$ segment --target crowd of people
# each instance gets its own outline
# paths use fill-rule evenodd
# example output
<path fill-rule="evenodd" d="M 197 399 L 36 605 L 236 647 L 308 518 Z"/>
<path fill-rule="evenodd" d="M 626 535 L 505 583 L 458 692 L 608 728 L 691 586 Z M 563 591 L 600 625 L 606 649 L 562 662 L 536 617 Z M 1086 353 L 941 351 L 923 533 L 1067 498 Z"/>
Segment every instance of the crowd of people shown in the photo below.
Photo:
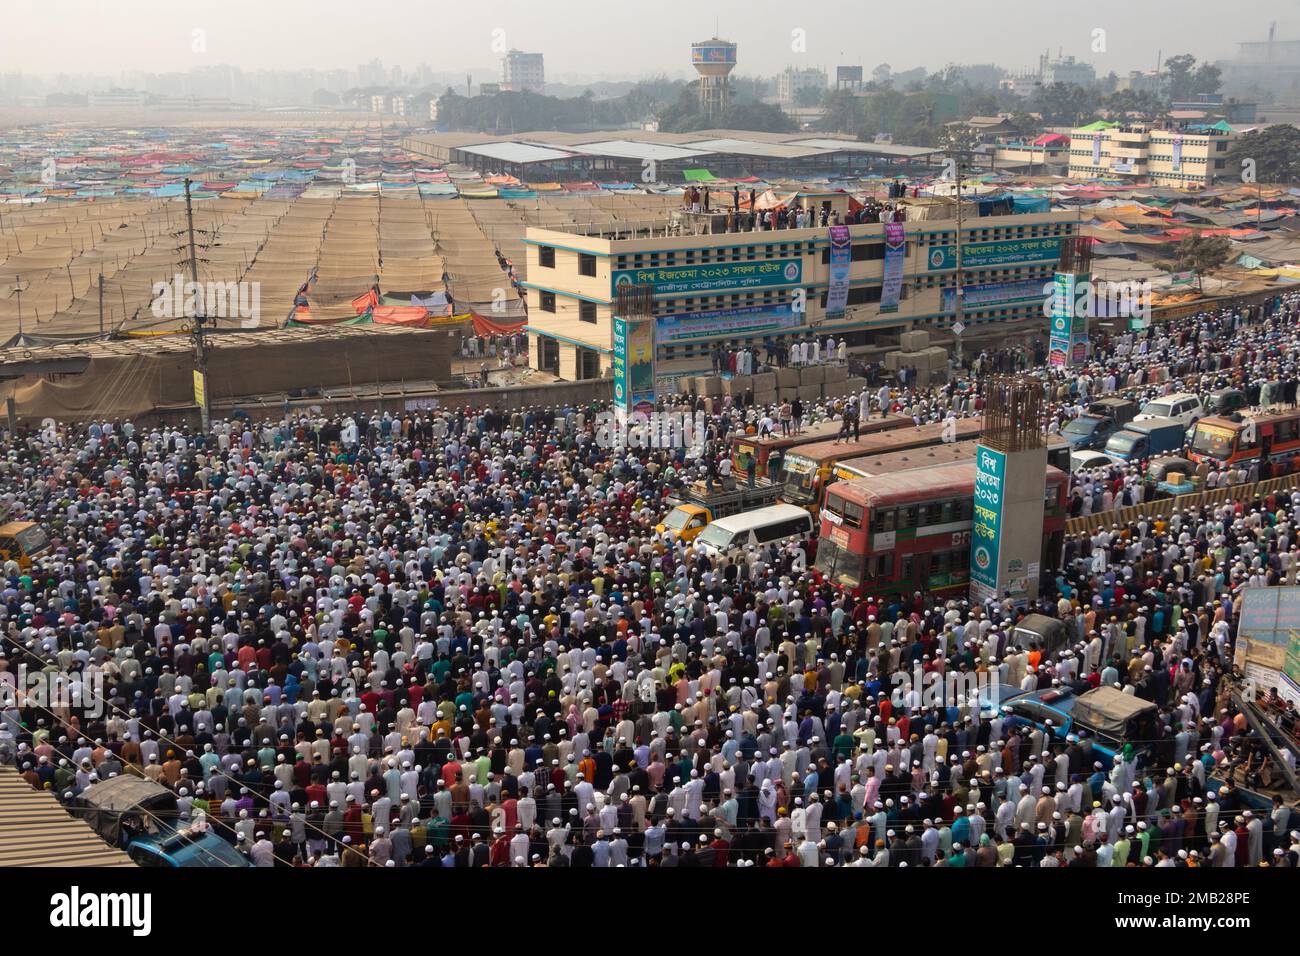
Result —
<path fill-rule="evenodd" d="M 175 826 L 216 833 L 257 866 L 805 867 L 999 866 L 1294 867 L 1300 864 L 1300 817 L 1281 795 L 1261 806 L 1246 794 L 1279 781 L 1231 695 L 1235 624 L 1245 588 L 1295 582 L 1300 492 L 1215 504 L 1068 537 L 1032 608 L 960 595 L 843 593 L 816 571 L 805 541 L 717 558 L 656 528 L 670 495 L 729 458 L 728 437 L 778 422 L 782 410 L 721 398 L 696 400 L 709 422 L 703 460 L 677 449 L 609 447 L 599 439 L 600 406 L 451 409 L 216 422 L 210 432 L 116 421 L 54 426 L 13 435 L 0 462 L 0 504 L 47 529 L 50 551 L 5 565 L 0 671 L 40 667 L 75 673 L 96 699 L 50 709 L 15 694 L 0 702 L 0 751 L 35 786 L 72 805 L 97 782 L 122 773 L 144 776 L 175 794 Z M 1127 388 L 1146 398 L 1177 388 L 1293 382 L 1300 355 L 1295 296 L 1258 309 L 1213 313 L 1095 345 L 1089 366 L 1064 372 L 1041 367 L 1030 352 L 986 351 L 970 357 L 976 371 L 1022 369 L 1043 376 L 1057 425 L 1099 393 Z M 1026 691 L 1114 686 L 1159 708 L 1149 736 L 1110 752 L 1086 731 L 1061 737 L 974 700 L 928 700 L 915 685 L 916 673 L 969 674 Z M 864 390 L 853 413 L 901 411 L 921 422 L 980 413 L 980 376 L 959 367 L 949 382 L 929 386 L 883 381 Z M 1070 494 L 1100 511 L 1141 478 L 1138 465 L 1076 477 Z M 1027 610 L 1061 619 L 1069 639 L 1051 651 L 1016 635 L 1014 625 Z M 1263 687 L 1264 702 L 1293 734 L 1296 709 Z M 837 414 L 828 404 L 800 405 L 801 425 Z"/>

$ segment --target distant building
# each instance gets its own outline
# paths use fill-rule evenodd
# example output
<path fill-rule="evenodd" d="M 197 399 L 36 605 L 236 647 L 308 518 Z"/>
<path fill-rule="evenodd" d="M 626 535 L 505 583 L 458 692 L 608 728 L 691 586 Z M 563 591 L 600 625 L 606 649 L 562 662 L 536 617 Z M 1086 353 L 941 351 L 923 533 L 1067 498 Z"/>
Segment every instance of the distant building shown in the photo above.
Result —
<path fill-rule="evenodd" d="M 1012 167 L 1043 174 L 1064 174 L 1069 163 L 1070 137 L 1063 134 L 1048 132 L 1034 137 L 1023 137 L 1012 135 L 1000 136 L 992 148 L 992 168 Z"/>
<path fill-rule="evenodd" d="M 149 105 L 160 109 L 181 110 L 189 112 L 196 111 L 234 111 L 247 108 L 249 104 L 236 102 L 227 97 L 179 96 L 159 97 L 151 99 Z"/>
<path fill-rule="evenodd" d="M 87 101 L 90 108 L 136 108 L 145 106 L 148 98 L 147 94 L 141 91 L 121 89 L 114 89 L 103 92 L 88 93 Z"/>
<path fill-rule="evenodd" d="M 1037 73 L 1028 72 L 1002 78 L 998 83 L 999 89 L 1011 92 L 1015 97 L 1028 98 L 1036 94 L 1042 87 L 1042 79 Z"/>
<path fill-rule="evenodd" d="M 1295 94 L 1300 92 L 1300 40 L 1276 40 L 1274 27 L 1270 27 L 1267 40 L 1240 42 L 1237 58 L 1229 61 L 1221 61 L 1217 64 L 1223 72 L 1225 84 L 1231 89 L 1239 90 L 1252 87 L 1278 94 Z"/>
<path fill-rule="evenodd" d="M 1116 91 L 1131 90 L 1135 92 L 1158 94 L 1163 91 L 1166 80 L 1165 75 L 1155 70 L 1148 71 L 1132 71 L 1125 77 L 1118 78 L 1116 85 Z"/>
<path fill-rule="evenodd" d="M 371 95 L 371 112 L 382 113 L 386 111 L 387 98 L 385 94 L 380 93 Z"/>
<path fill-rule="evenodd" d="M 1068 84 L 1084 86 L 1092 84 L 1096 81 L 1096 73 L 1094 67 L 1090 64 L 1078 61 L 1072 56 L 1068 56 L 1053 61 L 1049 60 L 1043 65 L 1042 80 L 1043 85 Z"/>
<path fill-rule="evenodd" d="M 1245 102 L 1232 98 L 1226 98 L 1220 93 L 1202 93 L 1189 100 L 1170 103 L 1170 116 L 1176 119 L 1199 120 L 1211 120 L 1222 119 L 1231 124 L 1254 124 L 1257 120 L 1257 104 L 1253 102 Z"/>
<path fill-rule="evenodd" d="M 1193 189 L 1204 188 L 1229 175 L 1227 156 L 1239 135 L 1228 123 L 1163 128 L 1140 124 L 1095 123 L 1071 131 L 1070 155 L 1068 174 L 1071 178 L 1142 181 L 1154 185 Z"/>
<path fill-rule="evenodd" d="M 798 103 L 803 92 L 813 90 L 822 93 L 827 87 L 827 75 L 824 70 L 816 68 L 797 69 L 793 67 L 787 67 L 778 77 L 778 101 L 784 105 L 794 105 Z"/>
<path fill-rule="evenodd" d="M 479 89 L 479 95 L 485 96 L 498 94 L 502 92 L 502 84 L 498 83 L 481 83 Z"/>
<path fill-rule="evenodd" d="M 545 87 L 543 53 L 527 53 L 516 50 L 510 50 L 503 59 L 503 68 L 502 89 L 517 92 L 527 91 L 542 93 Z"/>

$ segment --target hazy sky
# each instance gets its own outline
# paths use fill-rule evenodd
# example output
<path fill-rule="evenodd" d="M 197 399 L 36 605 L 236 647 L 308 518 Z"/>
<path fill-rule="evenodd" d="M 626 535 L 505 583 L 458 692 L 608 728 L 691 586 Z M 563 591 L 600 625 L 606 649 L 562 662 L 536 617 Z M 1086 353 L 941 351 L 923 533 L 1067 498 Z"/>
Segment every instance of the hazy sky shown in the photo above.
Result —
<path fill-rule="evenodd" d="M 775 73 L 787 65 L 891 64 L 897 71 L 919 65 L 934 70 L 949 62 L 995 62 L 1013 70 L 1034 65 L 1038 51 L 1048 48 L 1092 62 L 1101 74 L 1154 67 L 1158 48 L 1167 56 L 1187 51 L 1208 60 L 1234 56 L 1237 41 L 1265 39 L 1270 20 L 1279 20 L 1278 39 L 1300 39 L 1300 10 L 1292 0 L 918 0 L 885 3 L 878 0 L 505 0 L 1 0 L 0 72 L 55 73 L 165 72 L 222 62 L 245 68 L 349 68 L 375 57 L 407 68 L 426 61 L 436 70 L 495 68 L 502 45 L 545 54 L 548 77 L 570 74 L 629 76 L 663 72 L 673 76 L 689 74 L 689 42 L 713 35 L 717 21 L 721 36 L 739 43 L 738 73 Z M 802 30 L 807 52 L 795 52 L 796 30 Z M 195 30 L 202 30 L 207 49 L 195 51 Z"/>

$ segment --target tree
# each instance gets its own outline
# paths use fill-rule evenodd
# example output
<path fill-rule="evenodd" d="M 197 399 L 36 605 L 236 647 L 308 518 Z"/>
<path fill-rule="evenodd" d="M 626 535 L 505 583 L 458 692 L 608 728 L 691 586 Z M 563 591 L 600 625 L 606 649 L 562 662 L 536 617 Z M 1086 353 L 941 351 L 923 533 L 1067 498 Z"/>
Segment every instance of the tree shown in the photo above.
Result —
<path fill-rule="evenodd" d="M 1238 141 L 1228 155 L 1228 165 L 1238 170 L 1253 169 L 1255 182 L 1290 183 L 1300 181 L 1300 129 L 1290 124 L 1278 124 L 1249 132 Z"/>
<path fill-rule="evenodd" d="M 795 95 L 795 105 L 801 107 L 814 107 L 819 105 L 825 95 L 825 90 L 819 89 L 815 87 L 803 87 L 798 90 Z"/>
<path fill-rule="evenodd" d="M 1181 54 L 1165 60 L 1165 68 L 1168 78 L 1168 95 L 1171 102 L 1183 102 L 1192 100 L 1199 93 L 1216 93 L 1222 84 L 1221 72 L 1218 67 L 1208 62 L 1197 65 L 1196 58 L 1190 54 Z"/>
<path fill-rule="evenodd" d="M 1217 236 L 1204 236 L 1200 230 L 1196 230 L 1176 246 L 1173 267 L 1174 271 L 1195 271 L 1197 278 L 1198 290 L 1203 292 L 1203 278 L 1205 274 L 1221 267 L 1232 254 L 1232 245 L 1226 238 Z"/>
<path fill-rule="evenodd" d="M 971 126 L 962 123 L 946 125 L 938 138 L 938 145 L 950 154 L 961 157 L 967 156 L 978 148 L 980 144 L 980 134 Z"/>
<path fill-rule="evenodd" d="M 856 133 L 862 128 L 863 120 L 862 104 L 864 99 L 847 90 L 836 90 L 827 93 L 823 99 L 824 115 L 814 124 L 817 131 L 826 132 Z"/>
<path fill-rule="evenodd" d="M 1097 119 L 1099 99 L 1094 89 L 1073 84 L 1051 84 L 1041 88 L 1033 98 L 1033 109 L 1042 115 L 1045 125 L 1077 127 Z"/>
<path fill-rule="evenodd" d="M 1102 99 L 1102 105 L 1112 118 L 1121 119 L 1125 118 L 1130 114 L 1136 113 L 1144 122 L 1153 122 L 1165 112 L 1165 105 L 1159 96 L 1148 91 L 1125 89 L 1110 94 Z"/>

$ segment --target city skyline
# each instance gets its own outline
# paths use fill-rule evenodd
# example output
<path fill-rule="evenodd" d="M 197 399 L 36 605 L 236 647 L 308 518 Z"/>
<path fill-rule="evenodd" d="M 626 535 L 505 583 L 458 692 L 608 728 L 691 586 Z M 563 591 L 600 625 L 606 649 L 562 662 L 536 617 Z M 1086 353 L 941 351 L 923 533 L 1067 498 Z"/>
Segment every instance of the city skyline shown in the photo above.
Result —
<path fill-rule="evenodd" d="M 1242 0 L 1229 10 L 1202 0 L 1180 5 L 1178 18 L 1165 18 L 1162 5 L 1137 6 L 1117 0 L 1099 0 L 1085 9 L 1026 0 L 941 0 L 928 9 L 937 25 L 961 18 L 961 30 L 929 30 L 913 21 L 899 31 L 880 30 L 880 14 L 845 0 L 832 0 L 805 7 L 765 0 L 662 4 L 653 16 L 638 17 L 634 3 L 621 7 L 622 16 L 611 18 L 608 4 L 566 0 L 561 17 L 514 0 L 479 3 L 471 9 L 403 0 L 374 0 L 361 11 L 349 0 L 261 4 L 246 0 L 106 4 L 89 0 L 11 0 L 7 28 L 0 37 L 0 73 L 41 77 L 184 73 L 208 65 L 285 72 L 353 70 L 376 59 L 405 70 L 427 63 L 434 74 L 472 73 L 479 77 L 497 70 L 508 48 L 543 53 L 554 81 L 626 81 L 656 75 L 690 79 L 689 43 L 717 33 L 739 44 L 738 74 L 773 75 L 790 66 L 862 65 L 868 73 L 882 62 L 902 71 L 921 67 L 932 72 L 950 64 L 993 63 L 1015 73 L 1036 66 L 1039 54 L 1072 56 L 1095 67 L 1099 75 L 1154 69 L 1158 58 L 1187 52 L 1209 62 L 1234 57 L 1239 42 L 1264 40 L 1278 5 L 1270 0 Z M 1278 22 L 1278 39 L 1300 39 L 1300 15 Z M 58 64 L 76 64 L 76 70 L 50 68 L 51 40 L 57 40 Z M 635 44 L 619 43 L 619 35 L 636 22 Z M 863 40 L 854 40 L 854 22 L 862 23 Z"/>

